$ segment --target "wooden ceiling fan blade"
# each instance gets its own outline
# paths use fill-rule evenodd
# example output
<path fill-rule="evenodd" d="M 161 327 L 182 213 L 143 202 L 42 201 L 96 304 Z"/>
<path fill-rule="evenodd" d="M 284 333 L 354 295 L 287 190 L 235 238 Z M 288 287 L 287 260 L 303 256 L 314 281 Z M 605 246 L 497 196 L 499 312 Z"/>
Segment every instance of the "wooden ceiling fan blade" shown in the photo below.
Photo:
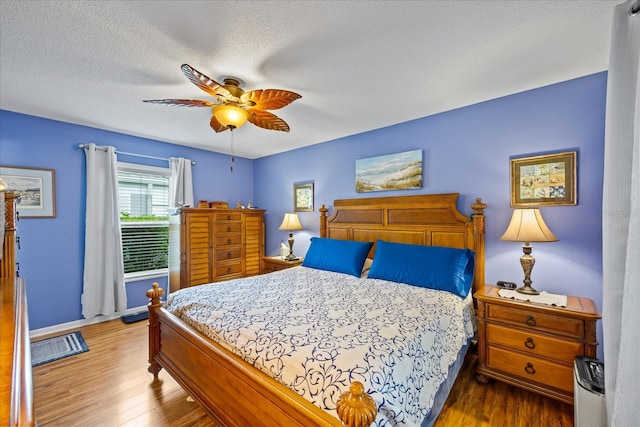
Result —
<path fill-rule="evenodd" d="M 224 99 L 233 96 L 230 92 L 219 83 L 187 64 L 182 64 L 181 69 L 185 76 L 195 85 L 207 93 L 215 97 Z"/>
<path fill-rule="evenodd" d="M 283 120 L 277 116 L 267 111 L 266 111 L 253 108 L 248 110 L 250 114 L 248 121 L 257 126 L 266 129 L 287 132 L 291 131 L 288 124 Z"/>
<path fill-rule="evenodd" d="M 162 104 L 179 106 L 194 107 L 212 107 L 218 104 L 208 101 L 201 100 L 179 99 L 160 99 L 156 100 L 143 100 L 143 102 L 158 104 Z"/>
<path fill-rule="evenodd" d="M 294 92 L 280 89 L 262 89 L 260 90 L 255 90 L 247 92 L 240 98 L 241 103 L 250 105 L 262 110 L 275 110 L 283 107 L 300 98 L 302 96 Z"/>
<path fill-rule="evenodd" d="M 210 122 L 210 125 L 213 130 L 217 133 L 219 133 L 228 130 L 228 127 L 227 127 L 223 125 L 216 119 L 215 115 L 212 115 Z"/>

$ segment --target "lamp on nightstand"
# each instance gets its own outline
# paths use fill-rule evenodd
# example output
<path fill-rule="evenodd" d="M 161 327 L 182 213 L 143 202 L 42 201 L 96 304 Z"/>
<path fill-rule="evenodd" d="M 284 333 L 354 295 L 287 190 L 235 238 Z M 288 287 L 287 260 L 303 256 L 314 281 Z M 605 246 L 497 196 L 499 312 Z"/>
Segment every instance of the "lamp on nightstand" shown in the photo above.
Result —
<path fill-rule="evenodd" d="M 552 233 L 546 225 L 539 210 L 540 209 L 514 209 L 511 222 L 500 240 L 524 242 L 523 249 L 524 253 L 520 260 L 524 273 L 525 277 L 523 281 L 524 286 L 516 289 L 520 293 L 532 295 L 536 295 L 540 293 L 530 286 L 532 282 L 530 278 L 531 272 L 535 262 L 535 258 L 531 255 L 532 249 L 530 242 L 553 242 L 558 241 L 557 237 Z"/>
<path fill-rule="evenodd" d="M 294 245 L 293 232 L 295 230 L 302 230 L 303 228 L 300 223 L 297 213 L 285 213 L 284 219 L 279 227 L 280 230 L 288 230 L 289 232 L 288 245 L 289 243 L 289 255 L 285 259 L 290 261 L 298 258 L 293 254 L 293 243 Z"/>

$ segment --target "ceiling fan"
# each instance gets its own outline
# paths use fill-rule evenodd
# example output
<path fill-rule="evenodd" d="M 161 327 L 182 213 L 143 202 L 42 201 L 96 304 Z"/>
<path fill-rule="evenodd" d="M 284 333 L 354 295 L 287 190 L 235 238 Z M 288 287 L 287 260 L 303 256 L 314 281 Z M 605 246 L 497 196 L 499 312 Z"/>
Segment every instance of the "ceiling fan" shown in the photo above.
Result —
<path fill-rule="evenodd" d="M 248 121 L 256 126 L 266 129 L 289 132 L 290 128 L 286 122 L 268 110 L 277 110 L 300 98 L 299 94 L 290 91 L 278 89 L 262 89 L 245 92 L 241 87 L 242 81 L 234 77 L 224 77 L 222 85 L 187 64 L 183 64 L 180 69 L 190 81 L 205 92 L 214 97 L 214 101 L 179 99 L 143 100 L 150 103 L 192 107 L 211 107 L 213 114 L 210 121 L 211 128 L 217 133 L 238 128 Z"/>

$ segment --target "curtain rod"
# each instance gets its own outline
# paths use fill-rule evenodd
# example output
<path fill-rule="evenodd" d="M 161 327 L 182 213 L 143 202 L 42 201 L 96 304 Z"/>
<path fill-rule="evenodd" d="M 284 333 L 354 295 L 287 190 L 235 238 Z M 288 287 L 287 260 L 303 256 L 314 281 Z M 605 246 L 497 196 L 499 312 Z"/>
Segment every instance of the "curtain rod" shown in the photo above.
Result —
<path fill-rule="evenodd" d="M 169 162 L 169 159 L 160 157 L 146 155 L 127 152 L 116 150 L 116 154 L 120 154 L 125 155 L 136 157 L 152 159 L 165 161 Z M 89 146 L 81 143 L 79 145 L 78 143 L 78 148 L 83 149 Z M 106 147 L 96 147 L 96 149 L 103 150 L 101 151 L 106 151 Z M 195 161 L 191 161 L 192 166 L 193 165 L 197 164 L 196 163 Z"/>

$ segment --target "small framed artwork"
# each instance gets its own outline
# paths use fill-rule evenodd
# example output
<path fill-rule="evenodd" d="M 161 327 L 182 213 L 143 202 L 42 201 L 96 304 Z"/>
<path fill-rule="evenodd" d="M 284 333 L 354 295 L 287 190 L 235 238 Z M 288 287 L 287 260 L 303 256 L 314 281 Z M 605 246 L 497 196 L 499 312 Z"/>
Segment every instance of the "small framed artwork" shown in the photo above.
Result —
<path fill-rule="evenodd" d="M 518 208 L 548 206 L 577 205 L 577 186 L 576 171 L 577 151 L 559 153 L 511 159 L 511 207 Z"/>
<path fill-rule="evenodd" d="M 56 216 L 55 201 L 55 171 L 52 169 L 47 169 L 7 166 L 0 166 L 0 175 L 7 185 L 6 191 L 18 194 L 20 198 L 17 204 L 17 210 L 21 218 L 53 218 Z"/>
<path fill-rule="evenodd" d="M 307 182 L 299 183 L 295 183 L 293 189 L 294 208 L 294 212 L 312 212 L 314 209 L 313 205 L 314 199 L 314 184 L 311 180 Z"/>

